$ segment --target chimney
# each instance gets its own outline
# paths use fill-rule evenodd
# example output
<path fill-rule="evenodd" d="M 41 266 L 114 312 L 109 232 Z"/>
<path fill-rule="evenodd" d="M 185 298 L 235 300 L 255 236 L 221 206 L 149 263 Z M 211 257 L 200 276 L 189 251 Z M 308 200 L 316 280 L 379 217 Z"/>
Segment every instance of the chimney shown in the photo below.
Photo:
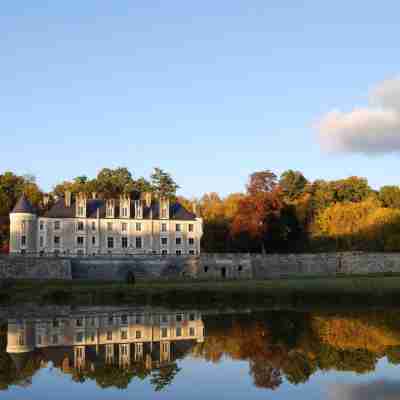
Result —
<path fill-rule="evenodd" d="M 69 208 L 70 206 L 71 208 L 71 203 L 72 193 L 70 191 L 66 191 L 65 194 L 65 207 Z"/>
<path fill-rule="evenodd" d="M 152 193 L 150 192 L 146 192 L 145 195 L 145 201 L 146 207 L 150 207 L 151 206 L 152 198 Z"/>
<path fill-rule="evenodd" d="M 44 194 L 43 197 L 43 204 L 44 208 L 48 208 L 47 207 L 49 203 L 49 196 L 48 194 Z"/>

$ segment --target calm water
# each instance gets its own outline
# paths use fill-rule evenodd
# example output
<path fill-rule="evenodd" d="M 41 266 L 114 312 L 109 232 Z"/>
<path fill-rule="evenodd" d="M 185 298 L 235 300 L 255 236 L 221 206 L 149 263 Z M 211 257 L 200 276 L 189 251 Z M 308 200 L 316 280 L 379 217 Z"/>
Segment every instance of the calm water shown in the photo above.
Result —
<path fill-rule="evenodd" d="M 330 311 L 264 311 L 236 313 L 190 310 L 171 310 L 160 308 L 119 307 L 30 307 L 0 311 L 0 399 L 126 399 L 130 398 L 191 399 L 218 398 L 243 399 L 400 399 L 400 311 L 393 310 L 387 311 L 338 312 Z"/>

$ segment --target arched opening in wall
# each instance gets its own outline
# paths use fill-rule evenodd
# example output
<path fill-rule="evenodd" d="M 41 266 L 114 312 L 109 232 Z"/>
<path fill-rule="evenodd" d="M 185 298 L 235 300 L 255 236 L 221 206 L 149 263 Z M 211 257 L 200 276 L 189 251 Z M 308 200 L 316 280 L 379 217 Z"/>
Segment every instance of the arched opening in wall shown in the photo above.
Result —
<path fill-rule="evenodd" d="M 221 270 L 221 276 L 224 280 L 226 277 L 226 272 L 227 272 L 225 267 L 222 267 Z"/>

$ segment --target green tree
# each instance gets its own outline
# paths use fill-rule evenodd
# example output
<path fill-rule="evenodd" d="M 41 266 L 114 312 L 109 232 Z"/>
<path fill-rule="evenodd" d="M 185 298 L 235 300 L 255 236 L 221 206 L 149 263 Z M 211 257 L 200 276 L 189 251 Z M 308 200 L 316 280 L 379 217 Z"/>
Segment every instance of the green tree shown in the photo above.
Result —
<path fill-rule="evenodd" d="M 156 167 L 151 175 L 151 179 L 152 191 L 160 197 L 164 197 L 175 198 L 176 192 L 179 187 L 173 179 L 170 174 L 161 169 Z"/>
<path fill-rule="evenodd" d="M 283 172 L 280 178 L 279 183 L 281 187 L 286 198 L 290 200 L 294 200 L 304 193 L 304 190 L 308 182 L 304 175 L 300 171 L 288 170 Z"/>

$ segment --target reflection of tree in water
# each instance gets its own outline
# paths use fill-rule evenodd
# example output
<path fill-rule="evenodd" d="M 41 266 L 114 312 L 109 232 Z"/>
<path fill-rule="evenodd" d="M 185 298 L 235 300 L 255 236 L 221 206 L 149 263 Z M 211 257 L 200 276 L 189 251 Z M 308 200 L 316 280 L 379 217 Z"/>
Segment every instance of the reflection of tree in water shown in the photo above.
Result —
<path fill-rule="evenodd" d="M 321 314 L 286 312 L 269 312 L 241 315 L 218 315 L 206 318 L 205 322 L 207 335 L 203 343 L 199 343 L 193 348 L 188 346 L 181 349 L 176 359 L 180 359 L 191 353 L 195 356 L 213 362 L 219 362 L 224 356 L 236 360 L 246 360 L 255 386 L 273 390 L 279 388 L 284 379 L 293 384 L 305 383 L 317 370 L 330 371 L 351 371 L 361 374 L 373 371 L 378 360 L 385 356 L 393 364 L 400 364 L 400 312 L 388 311 L 382 313 L 374 311 L 359 313 L 329 313 Z M 144 380 L 148 377 L 155 391 L 162 391 L 171 384 L 180 370 L 176 362 L 156 366 L 150 370 L 142 360 L 125 367 L 96 362 L 86 369 L 71 369 L 72 379 L 78 383 L 93 379 L 101 389 L 113 387 L 124 389 L 135 379 Z M 0 329 L 0 390 L 7 389 L 11 384 L 27 385 L 41 366 L 49 361 L 40 350 L 23 355 L 11 356 L 5 352 L 6 346 L 7 328 L 4 324 Z"/>
<path fill-rule="evenodd" d="M 163 390 L 172 383 L 175 377 L 181 369 L 177 365 L 176 363 L 172 363 L 166 366 L 162 366 L 152 372 L 151 380 L 150 381 L 156 391 L 161 391 Z"/>
<path fill-rule="evenodd" d="M 282 381 L 281 373 L 279 369 L 275 368 L 263 359 L 257 359 L 253 360 L 250 360 L 250 373 L 253 377 L 255 386 L 274 390 L 279 387 Z"/>

